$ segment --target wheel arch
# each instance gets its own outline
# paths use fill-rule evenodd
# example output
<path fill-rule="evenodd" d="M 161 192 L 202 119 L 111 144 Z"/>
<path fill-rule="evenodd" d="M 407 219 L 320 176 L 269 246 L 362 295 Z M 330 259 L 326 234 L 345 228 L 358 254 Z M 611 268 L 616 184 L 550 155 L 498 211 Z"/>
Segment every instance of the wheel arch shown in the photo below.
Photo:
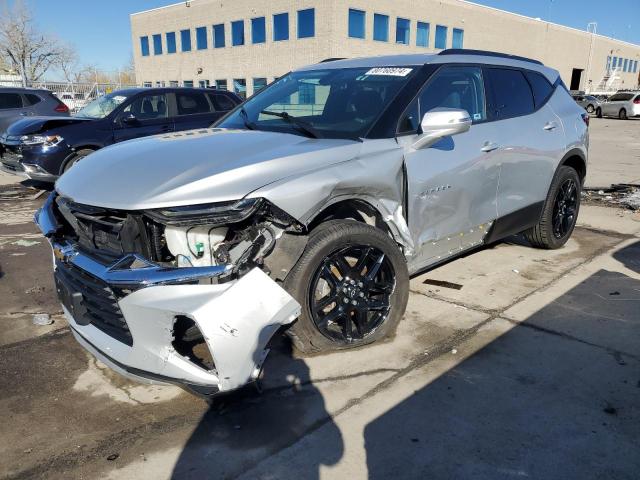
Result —
<path fill-rule="evenodd" d="M 587 162 L 586 157 L 584 153 L 581 149 L 576 148 L 567 152 L 557 167 L 556 172 L 562 166 L 568 166 L 576 170 L 580 178 L 582 184 L 583 184 L 586 176 L 587 166 Z"/>
<path fill-rule="evenodd" d="M 388 233 L 391 233 L 387 224 L 384 220 L 382 214 L 379 210 L 366 200 L 355 198 L 348 198 L 346 199 L 337 200 L 326 205 L 310 218 L 307 224 L 308 231 L 310 231 L 316 228 L 321 224 L 329 220 L 339 220 L 352 219 L 379 228 Z"/>
<path fill-rule="evenodd" d="M 65 158 L 61 164 L 60 169 L 60 176 L 63 173 L 66 166 L 76 155 L 78 151 L 87 149 L 95 152 L 102 147 L 98 145 L 94 144 L 87 144 L 89 145 L 74 146 L 72 152 Z"/>

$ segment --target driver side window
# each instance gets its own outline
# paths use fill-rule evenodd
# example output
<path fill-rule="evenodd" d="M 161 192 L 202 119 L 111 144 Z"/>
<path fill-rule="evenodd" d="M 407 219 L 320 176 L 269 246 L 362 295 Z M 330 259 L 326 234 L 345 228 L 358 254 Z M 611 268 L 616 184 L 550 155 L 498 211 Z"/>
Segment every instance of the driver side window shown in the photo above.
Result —
<path fill-rule="evenodd" d="M 168 118 L 166 95 L 162 94 L 158 95 L 144 95 L 136 99 L 123 110 L 125 116 L 132 114 L 140 121 L 165 118 Z"/>
<path fill-rule="evenodd" d="M 436 108 L 449 108 L 467 110 L 474 124 L 487 119 L 484 86 L 481 67 L 468 66 L 452 66 L 441 68 L 427 83 L 420 93 L 407 110 L 400 121 L 398 128 L 398 133 L 416 133 L 419 129 L 420 122 L 425 113 Z"/>

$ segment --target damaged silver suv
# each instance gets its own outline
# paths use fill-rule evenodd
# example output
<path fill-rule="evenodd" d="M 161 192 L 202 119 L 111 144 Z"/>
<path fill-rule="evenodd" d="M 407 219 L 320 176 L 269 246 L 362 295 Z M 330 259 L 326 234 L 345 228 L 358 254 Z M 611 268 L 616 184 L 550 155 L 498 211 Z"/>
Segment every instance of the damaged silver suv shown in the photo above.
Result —
<path fill-rule="evenodd" d="M 437 55 L 404 55 L 324 62 L 291 72 L 246 101 L 211 128 L 149 137 L 117 144 L 90 155 L 58 180 L 55 190 L 35 219 L 53 246 L 56 287 L 74 336 L 87 350 L 119 372 L 138 379 L 179 384 L 204 395 L 235 389 L 258 378 L 272 335 L 283 327 L 301 352 L 309 353 L 362 346 L 392 334 L 408 303 L 409 276 L 483 245 L 522 231 L 535 247 L 559 248 L 567 241 L 575 225 L 587 162 L 588 118 L 567 92 L 557 72 L 533 60 L 488 52 L 447 50 Z"/>

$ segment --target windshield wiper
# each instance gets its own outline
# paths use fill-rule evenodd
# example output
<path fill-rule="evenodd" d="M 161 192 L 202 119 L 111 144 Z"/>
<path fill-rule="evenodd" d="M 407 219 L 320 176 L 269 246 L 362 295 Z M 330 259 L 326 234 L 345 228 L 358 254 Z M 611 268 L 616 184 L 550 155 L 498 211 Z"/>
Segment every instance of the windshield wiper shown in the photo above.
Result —
<path fill-rule="evenodd" d="M 320 138 L 323 136 L 315 128 L 308 123 L 293 116 L 292 116 L 286 112 L 275 112 L 267 110 L 264 110 L 260 113 L 267 115 L 275 116 L 281 118 L 286 122 L 291 124 L 297 127 L 302 131 L 306 133 L 310 136 L 314 138 Z"/>
<path fill-rule="evenodd" d="M 250 121 L 247 113 L 244 107 L 243 106 L 240 110 L 240 114 L 242 118 L 243 122 L 245 126 L 248 130 L 257 130 L 257 128 L 256 124 Z"/>

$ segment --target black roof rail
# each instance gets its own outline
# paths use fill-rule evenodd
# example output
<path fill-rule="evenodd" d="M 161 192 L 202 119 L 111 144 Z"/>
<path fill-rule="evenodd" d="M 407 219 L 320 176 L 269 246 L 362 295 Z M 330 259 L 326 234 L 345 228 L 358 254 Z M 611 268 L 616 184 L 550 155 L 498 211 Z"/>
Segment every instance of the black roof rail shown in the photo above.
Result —
<path fill-rule="evenodd" d="M 336 57 L 334 58 L 328 58 L 324 59 L 317 63 L 323 63 L 342 60 L 348 59 L 345 57 Z"/>
<path fill-rule="evenodd" d="M 537 60 L 515 55 L 508 54 L 497 52 L 480 50 L 468 49 L 447 49 L 442 51 L 437 55 L 473 55 L 495 57 L 504 58 L 514 60 L 516 60 L 543 65 L 543 63 Z"/>

